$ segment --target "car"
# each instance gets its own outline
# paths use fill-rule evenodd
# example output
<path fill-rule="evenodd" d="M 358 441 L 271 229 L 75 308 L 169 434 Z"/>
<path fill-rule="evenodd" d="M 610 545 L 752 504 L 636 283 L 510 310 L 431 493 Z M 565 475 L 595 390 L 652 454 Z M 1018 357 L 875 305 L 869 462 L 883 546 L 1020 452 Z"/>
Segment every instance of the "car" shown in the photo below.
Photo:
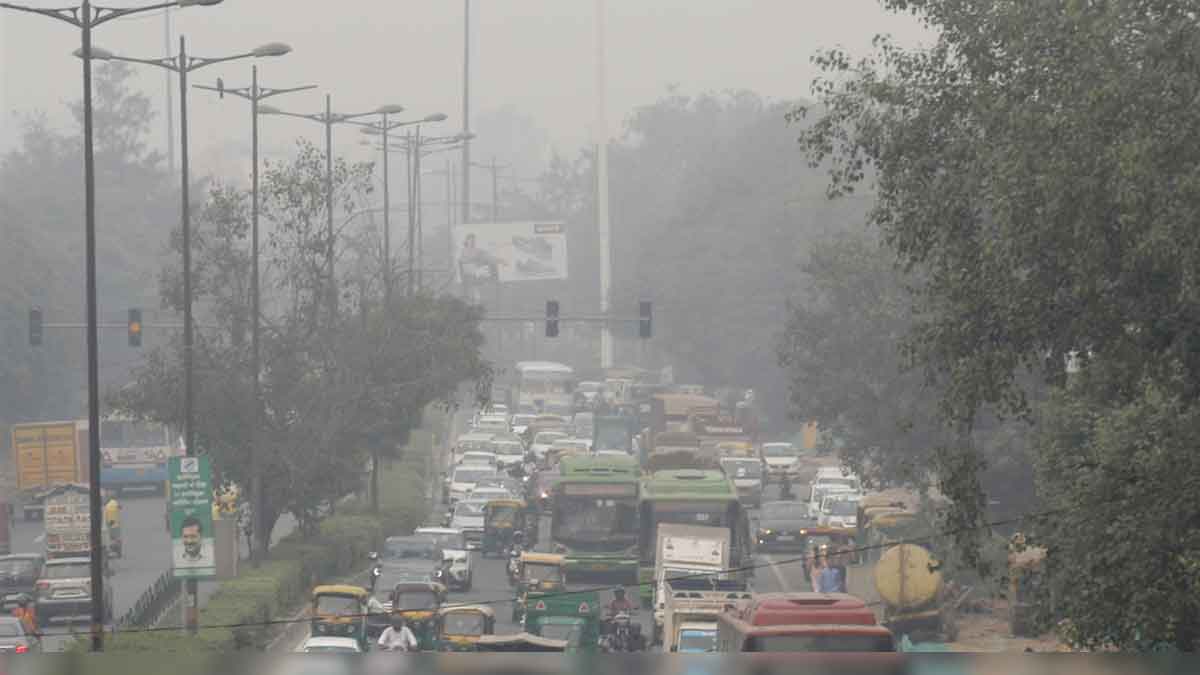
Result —
<path fill-rule="evenodd" d="M 473 580 L 473 572 L 471 562 L 471 555 L 467 549 L 442 549 L 442 558 L 443 564 L 449 563 L 448 575 L 440 569 L 435 573 L 435 580 L 444 585 L 450 590 L 459 590 L 467 592 L 471 591 Z"/>
<path fill-rule="evenodd" d="M 0 613 L 9 613 L 16 604 L 16 597 L 23 594 L 32 599 L 36 594 L 36 585 L 39 574 L 45 562 L 44 556 L 37 554 L 13 554 L 0 557 Z"/>
<path fill-rule="evenodd" d="M 451 464 L 457 464 L 463 453 L 474 450 L 486 450 L 495 436 L 494 433 L 472 432 L 459 436 L 455 444 L 451 457 Z"/>
<path fill-rule="evenodd" d="M 805 544 L 804 530 L 818 526 L 818 521 L 810 516 L 806 503 L 790 501 L 773 501 L 762 504 L 757 520 L 756 543 L 759 551 L 784 550 L 804 550 Z"/>
<path fill-rule="evenodd" d="M 93 598 L 91 590 L 91 560 L 86 557 L 68 557 L 48 560 L 44 563 L 36 584 L 35 611 L 39 627 L 49 626 L 55 619 L 91 617 Z M 106 621 L 112 621 L 112 584 L 104 584 Z"/>
<path fill-rule="evenodd" d="M 413 534 L 417 536 L 421 536 L 430 537 L 434 539 L 436 546 L 440 549 L 447 549 L 460 550 L 465 549 L 465 539 L 461 531 L 453 528 L 433 527 L 420 527 L 415 530 Z"/>
<path fill-rule="evenodd" d="M 856 528 L 858 505 L 862 495 L 846 491 L 848 492 L 834 492 L 827 495 L 822 500 L 818 517 L 821 526 L 849 529 Z"/>
<path fill-rule="evenodd" d="M 477 549 L 481 547 L 484 524 L 484 506 L 488 502 L 469 498 L 457 502 L 450 516 L 450 527 L 462 531 L 466 540 L 466 546 L 469 551 Z"/>
<path fill-rule="evenodd" d="M 0 616 L 0 655 L 8 654 L 34 653 L 43 651 L 40 639 L 36 635 L 27 633 L 24 625 L 20 619 L 10 616 Z"/>
<path fill-rule="evenodd" d="M 494 500 L 515 499 L 514 495 L 506 488 L 497 486 L 478 486 L 469 493 L 468 498 L 474 501 L 480 501 L 485 502 Z"/>
<path fill-rule="evenodd" d="M 514 434 L 523 435 L 531 423 L 536 419 L 536 415 L 532 414 L 522 414 L 513 415 L 510 420 L 510 429 Z"/>
<path fill-rule="evenodd" d="M 391 589 L 395 583 L 413 581 L 422 582 L 435 581 L 434 577 L 441 555 L 437 540 L 432 536 L 423 535 L 390 536 L 385 541 L 380 561 L 381 574 L 376 583 L 376 589 Z"/>
<path fill-rule="evenodd" d="M 840 468 L 834 467 L 821 467 L 817 472 L 812 482 L 813 487 L 822 487 L 827 486 L 836 488 L 841 487 L 860 494 L 862 490 L 861 483 L 858 477 L 850 473 L 844 473 Z"/>
<path fill-rule="evenodd" d="M 467 497 L 470 491 L 474 489 L 479 479 L 496 475 L 495 469 L 491 466 L 466 464 L 457 466 L 451 475 L 449 490 L 449 502 L 452 504 Z"/>
<path fill-rule="evenodd" d="M 349 637 L 339 637 L 309 636 L 296 651 L 303 653 L 324 653 L 345 654 L 362 653 L 363 651 L 356 639 Z"/>
<path fill-rule="evenodd" d="M 799 473 L 799 463 L 801 452 L 790 443 L 784 442 L 772 442 L 761 445 L 761 455 L 767 466 L 768 478 L 778 480 L 784 477 L 794 478 Z"/>
<path fill-rule="evenodd" d="M 474 426 L 474 430 L 481 432 L 511 432 L 509 421 L 507 415 L 486 415 L 479 418 Z"/>
<path fill-rule="evenodd" d="M 526 455 L 524 446 L 520 441 L 514 440 L 498 440 L 492 442 L 492 448 L 495 453 L 497 464 L 500 468 L 505 468 L 521 464 L 524 460 Z"/>
<path fill-rule="evenodd" d="M 543 431 L 535 435 L 530 446 L 530 450 L 539 461 L 543 459 L 551 445 L 556 441 L 568 438 L 567 433 L 556 431 Z"/>
<path fill-rule="evenodd" d="M 489 448 L 488 450 L 474 450 L 463 453 L 459 460 L 459 465 L 485 465 L 494 467 L 498 466 L 498 459 L 496 453 Z"/>
<path fill-rule="evenodd" d="M 851 496 L 860 496 L 858 493 L 841 484 L 815 484 L 810 487 L 810 495 L 807 505 L 810 515 L 815 519 L 819 519 L 823 502 L 828 496 L 835 495 L 848 497 Z"/>

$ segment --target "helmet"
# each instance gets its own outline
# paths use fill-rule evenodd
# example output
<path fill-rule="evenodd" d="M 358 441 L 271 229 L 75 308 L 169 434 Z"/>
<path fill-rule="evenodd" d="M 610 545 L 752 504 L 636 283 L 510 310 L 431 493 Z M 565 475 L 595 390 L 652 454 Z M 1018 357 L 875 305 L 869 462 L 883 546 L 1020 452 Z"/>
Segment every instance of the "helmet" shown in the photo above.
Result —
<path fill-rule="evenodd" d="M 617 586 L 613 591 L 615 596 L 619 598 L 625 595 L 625 588 L 621 586 Z"/>

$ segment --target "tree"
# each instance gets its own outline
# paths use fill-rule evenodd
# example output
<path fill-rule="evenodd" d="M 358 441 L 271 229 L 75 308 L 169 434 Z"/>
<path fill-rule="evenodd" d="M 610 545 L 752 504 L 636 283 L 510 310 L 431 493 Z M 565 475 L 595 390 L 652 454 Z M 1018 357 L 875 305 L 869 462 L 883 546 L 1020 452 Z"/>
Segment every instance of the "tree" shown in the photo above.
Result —
<path fill-rule="evenodd" d="M 817 85 L 818 118 L 799 138 L 814 161 L 831 161 L 831 194 L 851 193 L 870 176 L 878 199 L 869 217 L 906 268 L 922 272 L 921 319 L 907 339 L 916 359 L 943 388 L 940 408 L 950 422 L 970 429 L 983 407 L 994 404 L 1002 414 L 1031 415 L 1037 410 L 1024 385 L 1032 379 L 1068 389 L 1039 419 L 1046 421 L 1064 409 L 1095 417 L 1037 449 L 1041 496 L 1069 509 L 1043 530 L 1052 582 L 1080 643 L 1138 648 L 1149 640 L 1196 648 L 1196 608 L 1192 602 L 1155 602 L 1180 591 L 1180 572 L 1194 560 L 1192 536 L 1197 522 L 1157 490 L 1174 483 L 1194 453 L 1170 434 L 1186 431 L 1200 392 L 1200 294 L 1194 281 L 1200 265 L 1199 184 L 1194 177 L 1200 161 L 1200 116 L 1189 106 L 1200 86 L 1194 63 L 1199 45 L 1188 28 L 1192 2 L 1041 3 L 944 0 L 885 0 L 888 8 L 914 11 L 939 32 L 935 45 L 923 51 L 904 51 L 882 37 L 876 55 L 856 61 L 837 49 L 816 58 L 831 76 Z M 983 524 L 971 449 L 939 457 L 935 470 L 964 467 L 950 484 L 962 523 Z M 1134 457 L 1111 457 L 1119 442 L 1133 442 L 1131 418 L 1162 425 L 1140 430 Z M 1098 530 L 1107 542 L 1139 542 L 1119 558 L 1094 547 Z M 1096 506 L 1117 496 L 1128 498 L 1123 514 Z M 1154 605 L 1159 617 L 1127 610 Z M 1164 565 L 1163 550 L 1176 557 Z"/>

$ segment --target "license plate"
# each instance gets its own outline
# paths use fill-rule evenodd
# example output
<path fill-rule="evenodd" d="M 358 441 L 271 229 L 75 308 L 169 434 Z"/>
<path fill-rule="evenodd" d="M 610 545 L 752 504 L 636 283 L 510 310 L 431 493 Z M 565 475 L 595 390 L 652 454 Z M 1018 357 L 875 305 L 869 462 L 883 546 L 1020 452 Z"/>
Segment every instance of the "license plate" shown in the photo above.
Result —
<path fill-rule="evenodd" d="M 795 539 L 794 535 L 781 535 L 777 537 L 777 541 L 794 541 Z"/>

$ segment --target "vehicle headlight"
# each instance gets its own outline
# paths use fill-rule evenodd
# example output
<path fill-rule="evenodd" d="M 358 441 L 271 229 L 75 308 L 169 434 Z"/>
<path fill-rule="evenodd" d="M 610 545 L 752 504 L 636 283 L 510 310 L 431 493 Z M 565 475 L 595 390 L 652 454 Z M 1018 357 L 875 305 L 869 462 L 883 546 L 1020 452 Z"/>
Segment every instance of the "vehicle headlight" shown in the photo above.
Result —
<path fill-rule="evenodd" d="M 760 536 L 766 536 L 771 535 L 773 531 L 771 529 L 767 528 L 768 529 L 760 529 L 759 532 Z"/>

